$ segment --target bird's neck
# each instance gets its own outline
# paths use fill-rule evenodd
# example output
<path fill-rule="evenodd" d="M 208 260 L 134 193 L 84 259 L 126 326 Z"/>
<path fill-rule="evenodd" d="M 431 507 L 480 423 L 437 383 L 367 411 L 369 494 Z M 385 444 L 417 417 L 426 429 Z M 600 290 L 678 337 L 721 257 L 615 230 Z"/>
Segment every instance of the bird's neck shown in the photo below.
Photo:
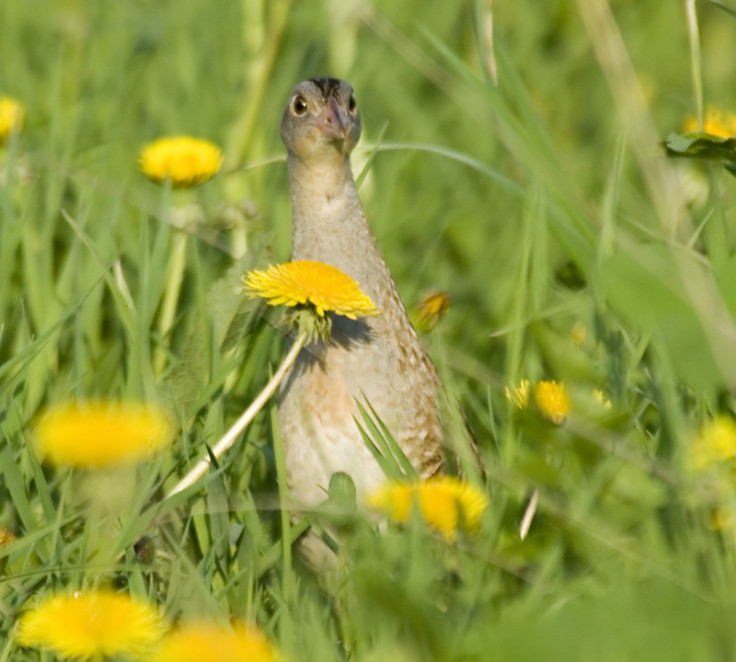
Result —
<path fill-rule="evenodd" d="M 380 306 L 380 293 L 385 287 L 384 282 L 390 275 L 364 215 L 348 159 L 339 155 L 332 159 L 315 159 L 306 161 L 289 154 L 288 162 L 292 208 L 292 259 L 321 261 L 335 266 L 355 279 L 371 298 Z"/>

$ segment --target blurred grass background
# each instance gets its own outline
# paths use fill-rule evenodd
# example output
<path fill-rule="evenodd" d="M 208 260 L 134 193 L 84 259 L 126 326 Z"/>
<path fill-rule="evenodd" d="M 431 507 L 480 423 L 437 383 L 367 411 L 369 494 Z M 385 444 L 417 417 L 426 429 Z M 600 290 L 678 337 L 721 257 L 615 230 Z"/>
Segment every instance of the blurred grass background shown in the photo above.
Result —
<path fill-rule="evenodd" d="M 733 657 L 736 572 L 733 474 L 692 476 L 687 452 L 698 429 L 717 413 L 733 414 L 736 382 L 736 267 L 733 232 L 733 180 L 718 164 L 666 161 L 660 142 L 704 103 L 735 110 L 736 19 L 714 3 L 611 0 L 545 3 L 234 0 L 161 2 L 32 1 L 0 3 L 0 93 L 20 99 L 28 111 L 23 132 L 0 152 L 0 523 L 18 538 L 0 553 L 0 660 L 51 659 L 15 646 L 13 620 L 34 594 L 108 580 L 159 603 L 172 618 L 200 616 L 255 619 L 292 659 L 583 660 L 721 660 Z M 434 289 L 449 293 L 453 307 L 425 341 L 445 381 L 449 401 L 461 408 L 483 456 L 491 505 L 481 532 L 450 547 L 414 526 L 378 537 L 360 518 L 345 530 L 346 574 L 338 596 L 324 594 L 309 575 L 284 562 L 272 448 L 273 410 L 263 412 L 202 488 L 161 505 L 161 496 L 224 431 L 264 384 L 284 349 L 276 315 L 256 309 L 234 294 L 239 273 L 289 256 L 290 220 L 286 173 L 278 130 L 283 105 L 293 84 L 314 74 L 347 78 L 355 87 L 365 132 L 354 159 L 366 211 L 407 305 Z M 93 477 L 40 465 L 30 443 L 33 420 L 43 406 L 72 397 L 137 397 L 167 402 L 182 428 L 171 451 L 125 477 Z M 135 165 L 142 145 L 160 136 L 181 133 L 207 138 L 224 147 L 225 169 L 197 190 L 169 192 L 145 180 Z M 533 411 L 518 412 L 503 391 L 523 378 L 563 380 L 574 402 L 569 419 L 559 427 Z M 185 264 L 171 324 L 160 321 L 178 254 Z M 93 518 L 83 495 L 107 492 L 114 478 L 119 492 Z M 535 489 L 540 503 L 528 537 L 521 541 L 518 524 Z M 689 38 L 688 7 L 698 12 L 700 48 Z M 596 388 L 613 404 L 609 410 L 591 396 Z M 458 414 L 450 433 L 461 434 Z"/>

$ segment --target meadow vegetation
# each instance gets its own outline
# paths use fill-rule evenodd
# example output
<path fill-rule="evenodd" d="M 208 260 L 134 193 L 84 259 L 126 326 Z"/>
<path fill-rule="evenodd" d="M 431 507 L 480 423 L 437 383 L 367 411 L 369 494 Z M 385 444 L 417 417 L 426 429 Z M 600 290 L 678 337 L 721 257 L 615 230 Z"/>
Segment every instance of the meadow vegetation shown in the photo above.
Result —
<path fill-rule="evenodd" d="M 48 595 L 108 588 L 153 606 L 165 621 L 255 624 L 286 660 L 647 660 L 726 660 L 735 655 L 736 583 L 736 243 L 733 206 L 735 147 L 724 135 L 694 158 L 668 156 L 664 142 L 693 116 L 697 132 L 709 106 L 736 111 L 736 2 L 595 0 L 552 2 L 307 0 L 133 1 L 37 0 L 0 2 L 0 95 L 19 100 L 26 109 L 23 126 L 0 145 L 0 662 L 57 659 L 18 640 L 18 618 Z M 441 320 L 421 323 L 423 339 L 445 382 L 448 435 L 465 463 L 469 432 L 477 444 L 486 474 L 467 473 L 489 502 L 473 531 L 438 532 L 418 517 L 378 530 L 364 504 L 350 502 L 350 485 L 335 480 L 324 511 L 339 531 L 340 579 L 327 591 L 301 563 L 291 544 L 311 521 L 309 512 L 290 522 L 288 494 L 279 473 L 279 438 L 273 399 L 200 482 L 168 499 L 166 495 L 258 394 L 286 352 L 279 311 L 244 295 L 243 274 L 290 258 L 290 210 L 279 118 L 292 85 L 315 74 L 346 78 L 355 88 L 364 128 L 353 162 L 366 212 L 408 308 L 421 316 L 417 302 L 434 290 L 448 294 L 452 305 Z M 171 411 L 171 441 L 152 457 L 133 465 L 92 468 L 55 465 L 42 458 L 33 432 L 46 406 L 85 399 L 148 402 Z M 209 181 L 186 189 L 148 180 L 137 167 L 143 146 L 171 134 L 204 138 L 223 149 L 222 168 Z M 673 137 L 675 149 L 693 154 L 699 133 Z"/>

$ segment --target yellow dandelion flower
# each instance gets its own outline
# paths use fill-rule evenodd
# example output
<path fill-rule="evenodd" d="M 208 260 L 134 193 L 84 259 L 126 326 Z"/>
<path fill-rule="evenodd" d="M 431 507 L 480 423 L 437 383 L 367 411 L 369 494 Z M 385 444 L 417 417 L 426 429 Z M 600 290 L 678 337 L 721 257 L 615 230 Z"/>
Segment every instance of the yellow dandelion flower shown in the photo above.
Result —
<path fill-rule="evenodd" d="M 702 130 L 709 135 L 726 139 L 736 137 L 736 115 L 732 113 L 726 113 L 710 106 L 706 111 Z M 691 116 L 686 119 L 683 129 L 687 133 L 701 130 L 697 118 Z"/>
<path fill-rule="evenodd" d="M 89 658 L 97 656 L 139 655 L 160 638 L 164 630 L 164 625 L 156 609 L 150 605 L 124 594 L 103 589 L 87 593 L 75 593 L 70 596 L 55 596 L 47 599 L 37 607 L 23 614 L 20 620 L 17 640 L 21 645 L 54 651 L 60 658 Z"/>
<path fill-rule="evenodd" d="M 386 483 L 369 495 L 367 502 L 371 508 L 385 512 L 395 521 L 401 523 L 405 523 L 409 521 L 416 488 L 415 484 L 400 482 Z"/>
<path fill-rule="evenodd" d="M 587 337 L 587 330 L 584 324 L 583 325 L 580 321 L 576 321 L 571 331 L 571 337 L 574 344 L 579 347 L 584 347 Z"/>
<path fill-rule="evenodd" d="M 423 518 L 429 526 L 441 532 L 447 541 L 455 541 L 458 525 L 472 532 L 477 530 L 482 515 L 488 504 L 488 498 L 479 488 L 455 478 L 445 476 L 414 483 L 387 483 L 371 494 L 367 500 L 369 507 L 385 512 L 395 521 L 402 524 L 408 522 L 416 504 Z"/>
<path fill-rule="evenodd" d="M 15 536 L 13 532 L 9 529 L 5 527 L 0 527 L 0 549 L 6 548 L 12 544 L 15 540 Z"/>
<path fill-rule="evenodd" d="M 561 423 L 566 419 L 570 412 L 571 406 L 571 402 L 563 383 L 554 381 L 540 381 L 535 384 L 533 392 L 535 401 L 542 414 L 557 424 Z"/>
<path fill-rule="evenodd" d="M 736 458 L 736 421 L 729 416 L 721 415 L 704 425 L 690 449 L 690 462 L 692 467 L 697 470 L 706 470 L 723 462 L 732 461 Z"/>
<path fill-rule="evenodd" d="M 148 458 L 169 441 L 173 431 L 170 419 L 158 407 L 136 402 L 91 401 L 61 404 L 50 408 L 42 415 L 35 429 L 35 440 L 40 454 L 56 464 L 80 467 L 98 467 L 121 463 L 129 463 Z"/>
<path fill-rule="evenodd" d="M 10 97 L 2 96 L 0 99 L 0 144 L 3 144 L 9 138 L 12 133 L 20 132 L 23 125 L 25 114 L 24 108 L 20 102 Z"/>
<path fill-rule="evenodd" d="M 518 387 L 512 386 L 505 386 L 505 395 L 507 400 L 514 403 L 519 409 L 523 409 L 527 407 L 529 401 L 530 383 L 528 379 L 522 379 Z"/>
<path fill-rule="evenodd" d="M 416 305 L 416 319 L 417 325 L 420 329 L 428 331 L 434 328 L 445 315 L 451 306 L 451 300 L 448 294 L 438 291 L 427 293 Z"/>
<path fill-rule="evenodd" d="M 605 395 L 602 390 L 598 389 L 594 389 L 592 393 L 594 400 L 600 404 L 606 409 L 612 409 L 612 402 Z"/>
<path fill-rule="evenodd" d="M 278 659 L 270 643 L 262 632 L 254 626 L 240 624 L 230 630 L 213 623 L 193 623 L 183 626 L 165 638 L 152 657 L 152 662 L 274 662 Z"/>
<path fill-rule="evenodd" d="M 721 531 L 733 531 L 734 527 L 736 524 L 736 517 L 732 509 L 724 508 L 717 508 L 710 512 L 707 523 L 710 529 Z"/>
<path fill-rule="evenodd" d="M 174 136 L 161 138 L 145 146 L 140 156 L 139 165 L 142 172 L 153 181 L 161 184 L 168 178 L 174 188 L 191 187 L 204 183 L 213 177 L 220 169 L 222 162 L 222 153 L 219 147 L 209 141 L 186 136 Z"/>
<path fill-rule="evenodd" d="M 317 261 L 301 260 L 270 266 L 266 271 L 256 270 L 247 273 L 245 284 L 251 296 L 265 298 L 270 305 L 285 305 L 290 307 L 310 303 L 321 318 L 327 310 L 354 320 L 361 316 L 375 315 L 379 312 L 372 301 L 360 288 L 357 282 L 335 267 Z"/>

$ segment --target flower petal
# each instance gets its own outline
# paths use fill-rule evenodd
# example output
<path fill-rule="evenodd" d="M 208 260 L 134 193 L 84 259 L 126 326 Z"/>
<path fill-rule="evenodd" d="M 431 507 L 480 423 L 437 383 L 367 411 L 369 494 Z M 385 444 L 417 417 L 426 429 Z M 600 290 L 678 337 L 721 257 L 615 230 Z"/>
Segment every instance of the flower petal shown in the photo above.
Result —
<path fill-rule="evenodd" d="M 323 317 L 327 311 L 347 317 L 354 320 L 361 316 L 374 315 L 378 313 L 374 303 L 360 288 L 358 283 L 338 269 L 330 265 L 315 261 L 304 260 L 269 266 L 268 270 L 253 270 L 246 275 L 245 283 L 250 295 L 263 298 L 271 305 L 285 305 L 293 307 L 299 304 L 311 304 L 319 316 Z"/>
<path fill-rule="evenodd" d="M 58 405 L 47 409 L 35 427 L 35 440 L 39 453 L 54 463 L 79 467 L 93 467 L 132 462 L 149 457 L 171 439 L 172 426 L 169 418 L 160 408 L 142 403 L 106 401 L 86 401 Z"/>
<path fill-rule="evenodd" d="M 219 171 L 222 163 L 222 154 L 220 148 L 208 141 L 187 136 L 173 136 L 158 139 L 144 147 L 139 160 L 139 165 L 142 172 L 153 181 L 160 183 L 169 178 L 173 187 L 190 187 L 206 182 Z"/>

